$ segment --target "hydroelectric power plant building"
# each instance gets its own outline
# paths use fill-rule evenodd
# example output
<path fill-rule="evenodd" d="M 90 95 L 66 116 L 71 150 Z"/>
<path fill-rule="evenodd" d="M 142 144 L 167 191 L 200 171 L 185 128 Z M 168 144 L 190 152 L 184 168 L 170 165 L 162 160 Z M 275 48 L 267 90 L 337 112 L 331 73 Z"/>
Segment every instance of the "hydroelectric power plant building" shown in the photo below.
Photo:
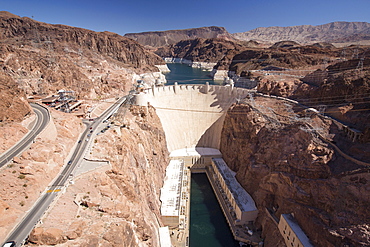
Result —
<path fill-rule="evenodd" d="M 160 199 L 162 203 L 161 208 L 162 222 L 167 226 L 173 227 L 177 227 L 182 230 L 186 227 L 186 209 L 190 191 L 189 190 L 189 183 L 187 171 L 188 170 L 184 170 L 184 162 L 181 160 L 171 160 L 169 164 L 166 169 L 166 175 L 162 189 L 161 187 L 161 192 Z"/>
<path fill-rule="evenodd" d="M 160 197 L 162 204 L 161 208 L 162 222 L 168 227 L 172 246 L 189 246 L 188 236 L 190 197 L 190 173 L 206 173 L 226 218 L 233 235 L 236 240 L 256 245 L 262 240 L 248 228 L 255 220 L 258 212 L 254 202 L 250 195 L 240 186 L 231 170 L 227 170 L 226 165 L 219 150 L 223 124 L 227 111 L 232 104 L 247 96 L 252 91 L 242 88 L 236 88 L 232 86 L 204 85 L 180 85 L 158 87 L 154 86 L 143 90 L 135 96 L 136 105 L 147 107 L 150 105 L 154 107 L 165 132 L 167 147 L 170 152 L 171 161 L 166 170 L 166 176 Z M 166 236 L 161 236 L 161 239 L 166 239 Z"/>
<path fill-rule="evenodd" d="M 212 166 L 208 167 L 207 175 L 212 177 L 208 178 L 217 186 L 216 190 L 220 191 L 222 196 L 219 200 L 223 200 L 223 203 L 225 203 L 234 222 L 228 224 L 239 225 L 243 225 L 249 223 L 253 223 L 257 217 L 258 211 L 254 202 L 251 196 L 246 192 L 235 178 L 235 174 L 226 164 L 222 158 L 212 158 Z"/>

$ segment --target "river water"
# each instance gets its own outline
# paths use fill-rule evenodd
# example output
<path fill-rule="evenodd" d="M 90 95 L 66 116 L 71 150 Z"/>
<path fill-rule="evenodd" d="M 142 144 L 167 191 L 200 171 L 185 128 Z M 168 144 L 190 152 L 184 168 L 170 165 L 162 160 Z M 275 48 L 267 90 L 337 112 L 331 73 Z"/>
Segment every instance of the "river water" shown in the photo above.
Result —
<path fill-rule="evenodd" d="M 191 182 L 190 213 L 190 247 L 235 247 L 239 246 L 238 242 L 234 240 L 228 225 L 207 177 L 205 173 L 203 174 L 192 174 Z"/>
<path fill-rule="evenodd" d="M 189 243 L 190 247 L 235 247 L 239 246 L 238 242 L 234 240 L 228 225 L 207 177 L 206 174 L 192 174 L 191 184 L 190 211 L 190 238 Z M 188 65 L 172 63 L 173 64 L 167 64 L 171 72 L 166 74 L 167 85 L 172 85 L 175 81 L 179 84 L 205 84 L 207 81 L 211 84 L 218 84 L 209 77 L 209 72 L 194 68 L 189 67 Z"/>
<path fill-rule="evenodd" d="M 209 81 L 209 84 L 219 84 L 222 82 L 218 81 L 214 81 L 210 76 L 209 77 L 210 73 L 209 71 L 204 71 L 200 69 L 196 68 L 193 68 L 185 64 L 173 63 L 168 63 L 167 65 L 171 72 L 167 73 L 166 74 L 166 78 L 167 82 L 166 85 L 172 85 L 176 82 L 178 82 L 178 84 L 204 84 Z"/>

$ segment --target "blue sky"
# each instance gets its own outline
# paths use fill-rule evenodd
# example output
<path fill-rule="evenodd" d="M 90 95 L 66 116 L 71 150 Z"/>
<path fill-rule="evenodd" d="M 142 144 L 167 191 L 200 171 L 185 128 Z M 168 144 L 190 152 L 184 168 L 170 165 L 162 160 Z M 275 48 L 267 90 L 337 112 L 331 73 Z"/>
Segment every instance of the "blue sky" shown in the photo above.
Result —
<path fill-rule="evenodd" d="M 67 25 L 85 28 L 96 31 L 110 31 L 122 35 L 133 32 L 156 31 L 191 28 L 209 26 L 219 26 L 224 27 L 231 33 L 248 31 L 258 27 L 309 25 L 318 25 L 336 21 L 361 21 L 370 22 L 370 0 L 246 0 L 234 0 L 230 1 L 212 0 L 175 0 L 171 1 L 163 0 L 86 0 L 0 0 L 0 10 L 5 10 L 22 17 L 26 16 L 42 22 Z"/>

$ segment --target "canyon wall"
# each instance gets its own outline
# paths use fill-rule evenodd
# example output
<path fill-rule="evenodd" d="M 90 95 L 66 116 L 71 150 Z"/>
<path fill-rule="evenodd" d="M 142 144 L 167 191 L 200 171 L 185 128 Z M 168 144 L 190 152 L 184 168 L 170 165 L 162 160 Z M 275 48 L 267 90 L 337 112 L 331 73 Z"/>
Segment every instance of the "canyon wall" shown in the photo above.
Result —
<path fill-rule="evenodd" d="M 195 39 L 183 40 L 171 45 L 159 48 L 155 53 L 162 57 L 170 57 L 186 59 L 195 62 L 203 62 L 216 63 L 232 51 L 236 52 L 243 49 L 242 45 L 232 41 L 224 40 L 226 39 L 214 38 L 205 39 L 203 38 L 197 38 Z"/>
<path fill-rule="evenodd" d="M 16 82 L 8 75 L 1 71 L 0 72 L 0 99 L 1 97 L 0 106 L 0 122 L 8 121 L 12 121 L 19 122 L 23 120 L 25 116 L 31 113 L 31 108 L 27 101 L 26 95 L 25 95 L 24 91 L 20 90 Z"/>
<path fill-rule="evenodd" d="M 103 97 L 115 95 L 131 90 L 132 84 L 137 82 L 133 79 L 133 74 L 139 74 L 159 71 L 155 65 L 164 65 L 164 61 L 158 56 L 147 50 L 140 44 L 132 40 L 110 32 L 96 32 L 80 28 L 61 25 L 55 25 L 39 22 L 25 17 L 21 17 L 2 11 L 0 15 L 0 59 L 1 71 L 14 79 L 17 83 L 20 89 L 29 95 L 45 95 L 53 93 L 60 89 L 73 90 L 78 97 L 92 98 Z"/>
<path fill-rule="evenodd" d="M 153 47 L 159 47 L 176 43 L 182 40 L 185 40 L 199 38 L 219 38 L 233 39 L 231 35 L 227 32 L 225 28 L 221 27 L 212 26 L 208 27 L 195 28 L 179 30 L 157 31 L 150 32 L 136 33 L 131 33 L 125 34 L 125 36 L 138 42 L 143 45 Z"/>
<path fill-rule="evenodd" d="M 226 117 L 222 133 L 220 150 L 229 167 L 237 173 L 237 179 L 253 198 L 259 210 L 259 215 L 256 223 L 257 227 L 262 228 L 266 246 L 285 246 L 284 241 L 279 232 L 276 224 L 266 209 L 279 219 L 281 214 L 293 213 L 299 224 L 314 246 L 369 246 L 369 214 L 367 209 L 370 202 L 368 195 L 368 186 L 370 179 L 367 167 L 362 167 L 344 159 L 325 141 L 314 131 L 309 131 L 304 122 L 308 122 L 323 136 L 330 139 L 333 125 L 330 121 L 321 119 L 316 116 L 312 116 L 302 122 L 295 114 L 293 108 L 286 102 L 265 98 L 260 100 L 258 97 L 246 104 L 234 105 L 229 111 Z"/>
<path fill-rule="evenodd" d="M 43 245 L 74 246 L 159 246 L 158 228 L 162 225 L 160 217 L 160 205 L 159 196 L 165 174 L 165 169 L 169 162 L 164 133 L 154 109 L 134 106 L 114 119 L 115 124 L 108 131 L 98 136 L 92 148 L 87 155 L 88 160 L 109 161 L 93 169 L 89 168 L 93 163 L 87 164 L 81 168 L 82 173 L 75 174 L 74 183 L 69 185 L 54 206 L 43 219 L 43 223 L 37 226 L 30 235 L 29 240 L 32 244 Z"/>

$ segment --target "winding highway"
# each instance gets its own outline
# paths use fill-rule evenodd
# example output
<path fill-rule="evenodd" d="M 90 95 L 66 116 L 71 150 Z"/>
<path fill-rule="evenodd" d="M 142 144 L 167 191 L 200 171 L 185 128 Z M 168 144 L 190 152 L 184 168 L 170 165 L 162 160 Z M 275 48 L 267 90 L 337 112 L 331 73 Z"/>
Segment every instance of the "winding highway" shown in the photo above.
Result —
<path fill-rule="evenodd" d="M 86 129 L 79 140 L 71 157 L 67 164 L 63 167 L 61 172 L 40 197 L 18 225 L 13 230 L 6 240 L 5 243 L 13 241 L 16 245 L 14 246 L 21 246 L 32 230 L 57 196 L 62 190 L 73 174 L 74 169 L 82 160 L 87 149 L 99 130 L 98 129 L 99 125 L 113 114 L 127 100 L 131 97 L 130 95 L 121 98 L 110 107 L 99 117 L 94 119 L 94 121 L 85 123 L 87 125 Z"/>
<path fill-rule="evenodd" d="M 50 120 L 50 117 L 49 112 L 46 108 L 42 106 L 37 104 L 32 103 L 30 104 L 34 111 L 37 116 L 36 121 L 36 122 L 31 130 L 17 143 L 0 156 L 0 168 L 7 164 L 10 161 L 15 157 L 19 155 L 29 147 L 34 141 L 38 134 L 40 134 L 48 124 Z"/>

